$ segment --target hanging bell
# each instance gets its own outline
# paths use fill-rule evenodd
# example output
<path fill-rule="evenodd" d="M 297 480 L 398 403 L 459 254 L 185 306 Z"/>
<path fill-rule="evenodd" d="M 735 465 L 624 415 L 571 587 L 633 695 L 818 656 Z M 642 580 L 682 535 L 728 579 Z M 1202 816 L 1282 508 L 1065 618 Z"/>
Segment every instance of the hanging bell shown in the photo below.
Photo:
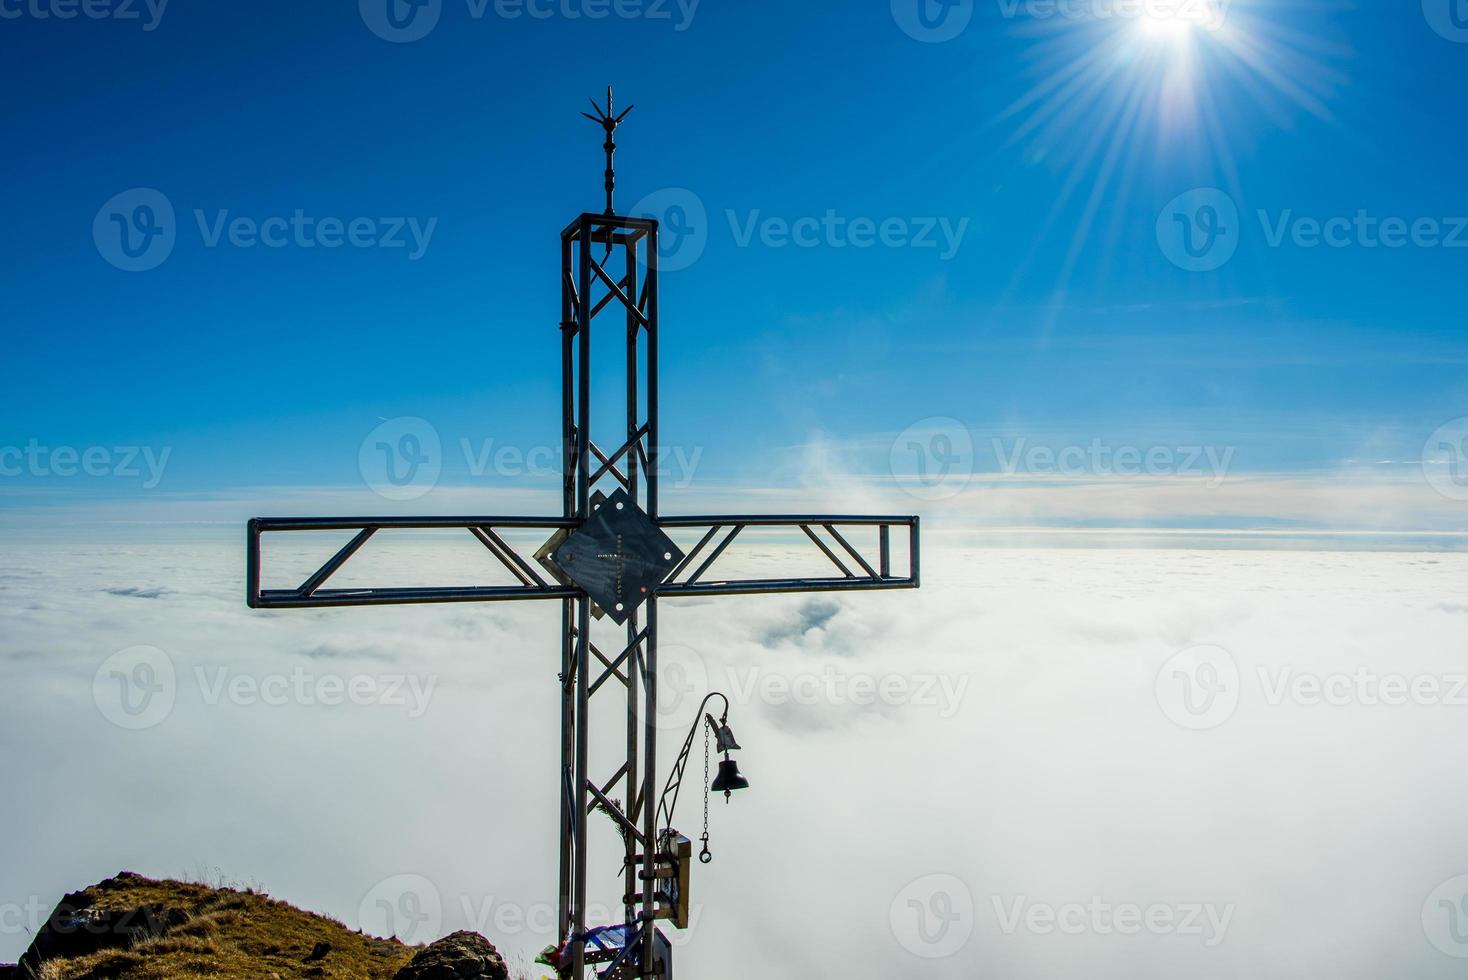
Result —
<path fill-rule="evenodd" d="M 733 791 L 746 789 L 750 786 L 748 781 L 739 771 L 737 761 L 727 758 L 719 762 L 719 770 L 710 787 L 710 791 L 715 793 L 723 792 L 727 800 L 732 795 Z"/>

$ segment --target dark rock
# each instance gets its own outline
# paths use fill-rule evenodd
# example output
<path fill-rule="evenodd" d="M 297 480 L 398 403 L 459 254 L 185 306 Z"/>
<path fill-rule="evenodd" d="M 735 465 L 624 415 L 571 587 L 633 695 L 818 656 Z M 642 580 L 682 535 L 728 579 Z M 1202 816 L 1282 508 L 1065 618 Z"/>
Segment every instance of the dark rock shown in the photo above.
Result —
<path fill-rule="evenodd" d="M 99 910 L 94 907 L 100 894 L 121 887 L 123 882 L 137 880 L 138 876 L 125 873 L 114 879 L 64 897 L 38 932 L 12 976 L 25 977 L 27 969 L 39 975 L 41 966 L 48 961 L 86 956 L 103 950 L 128 948 L 143 940 L 158 937 L 188 921 L 187 913 L 157 905 L 147 905 L 125 910 Z"/>
<path fill-rule="evenodd" d="M 508 970 L 504 960 L 489 941 L 477 933 L 461 931 L 439 940 L 420 951 L 406 967 L 399 971 L 394 980 L 508 980 Z"/>

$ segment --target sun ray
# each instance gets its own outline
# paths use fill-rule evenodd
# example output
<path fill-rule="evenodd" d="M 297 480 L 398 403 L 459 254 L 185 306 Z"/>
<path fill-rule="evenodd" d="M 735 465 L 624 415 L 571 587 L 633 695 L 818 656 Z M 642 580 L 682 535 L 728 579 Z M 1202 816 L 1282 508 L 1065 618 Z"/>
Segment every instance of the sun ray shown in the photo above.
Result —
<path fill-rule="evenodd" d="M 1350 79 L 1341 66 L 1350 50 L 1290 21 L 1293 15 L 1323 16 L 1319 4 L 1306 7 L 1279 0 L 1204 0 L 1204 4 L 1138 5 L 1135 16 L 1121 16 L 1114 7 L 1108 17 L 1036 19 L 1018 25 L 1015 32 L 1028 43 L 1022 57 L 1033 83 L 993 119 L 1004 132 L 1001 150 L 1022 149 L 1029 163 L 1047 166 L 1065 175 L 1027 259 L 1020 264 L 1006 296 L 1028 275 L 1041 245 L 1071 211 L 1078 211 L 1054 285 L 1055 295 L 1062 298 L 1088 244 L 1106 192 L 1129 194 L 1150 171 L 1161 172 L 1175 161 L 1194 164 L 1201 174 L 1222 173 L 1221 182 L 1238 190 L 1238 144 L 1249 147 L 1262 129 L 1291 127 L 1302 117 L 1333 121 L 1329 104 Z M 1123 232 L 1114 217 L 1106 233 L 1114 239 Z"/>

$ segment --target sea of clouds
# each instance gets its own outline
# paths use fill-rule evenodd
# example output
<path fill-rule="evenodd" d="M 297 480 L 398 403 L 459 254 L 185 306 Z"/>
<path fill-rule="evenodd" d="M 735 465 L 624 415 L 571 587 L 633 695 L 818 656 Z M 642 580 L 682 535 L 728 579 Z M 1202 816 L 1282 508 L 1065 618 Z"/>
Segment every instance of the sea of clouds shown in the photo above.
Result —
<path fill-rule="evenodd" d="M 679 974 L 707 977 L 1145 978 L 1459 976 L 1468 953 L 1468 786 L 1453 760 L 1468 730 L 1468 556 L 1402 553 L 973 548 L 929 536 L 922 591 L 663 601 L 662 765 L 670 763 L 706 688 L 727 691 L 749 792 L 711 804 L 713 864 L 694 869 L 695 926 L 677 941 Z M 266 612 L 245 609 L 241 543 L 210 543 L 17 545 L 0 552 L 0 787 L 0 961 L 14 960 L 61 894 L 122 870 L 240 882 L 360 927 L 421 942 L 459 928 L 479 929 L 522 963 L 553 939 L 557 855 L 558 603 Z M 363 553 L 358 576 L 457 584 L 490 575 L 482 548 L 417 539 Z M 620 895 L 614 830 L 597 822 L 592 903 L 615 910 Z M 594 733 L 596 763 L 610 776 L 624 741 L 614 698 Z M 731 567 L 809 571 L 779 546 L 730 554 Z M 699 743 L 676 823 L 694 839 L 701 831 Z M 272 585 L 303 579 L 311 558 L 291 552 L 266 567 Z"/>

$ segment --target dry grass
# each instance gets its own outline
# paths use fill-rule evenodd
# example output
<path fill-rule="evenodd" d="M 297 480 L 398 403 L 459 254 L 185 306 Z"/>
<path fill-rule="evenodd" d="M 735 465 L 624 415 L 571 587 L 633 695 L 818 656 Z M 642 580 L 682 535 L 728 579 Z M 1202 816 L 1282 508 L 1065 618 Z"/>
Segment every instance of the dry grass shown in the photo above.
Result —
<path fill-rule="evenodd" d="M 40 980 L 172 980 L 201 977 L 225 980 L 281 980 L 333 977 L 367 980 L 390 980 L 417 950 L 394 940 L 381 940 L 350 931 L 337 921 L 300 910 L 255 892 L 213 888 L 205 885 L 131 878 L 104 883 L 86 893 L 89 906 L 105 911 L 125 911 L 152 904 L 184 912 L 188 920 L 158 937 L 141 941 L 129 949 L 106 951 L 75 959 L 54 961 L 44 966 Z M 330 952 L 318 960 L 309 959 L 320 943 L 330 944 Z"/>

